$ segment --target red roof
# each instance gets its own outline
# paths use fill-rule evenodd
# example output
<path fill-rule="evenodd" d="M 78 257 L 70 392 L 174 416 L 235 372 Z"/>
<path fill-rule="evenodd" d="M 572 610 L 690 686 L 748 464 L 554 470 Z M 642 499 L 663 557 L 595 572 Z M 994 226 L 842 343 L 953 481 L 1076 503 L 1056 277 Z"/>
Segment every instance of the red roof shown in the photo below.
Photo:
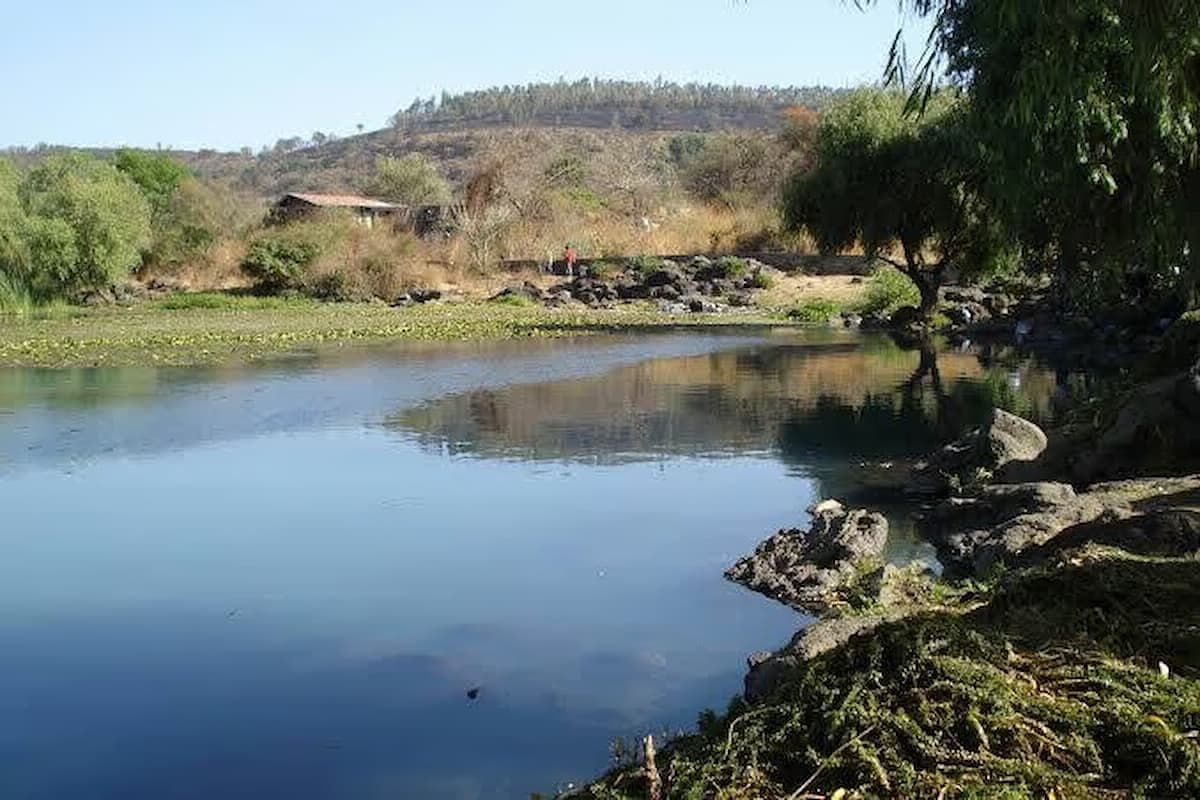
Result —
<path fill-rule="evenodd" d="M 292 197 L 314 206 L 329 207 L 368 208 L 383 209 L 396 209 L 401 207 L 385 201 L 372 198 L 353 195 L 337 194 L 298 193 L 287 193 L 284 198 Z"/>

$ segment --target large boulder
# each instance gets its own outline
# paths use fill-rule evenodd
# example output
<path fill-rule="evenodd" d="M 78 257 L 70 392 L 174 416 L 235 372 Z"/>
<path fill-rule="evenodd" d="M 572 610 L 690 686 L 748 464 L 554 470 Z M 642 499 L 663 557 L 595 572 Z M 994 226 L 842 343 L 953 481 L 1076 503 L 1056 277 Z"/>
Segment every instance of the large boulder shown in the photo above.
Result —
<path fill-rule="evenodd" d="M 1047 438 L 1044 432 L 1034 423 L 1000 409 L 995 409 L 988 423 L 974 430 L 915 465 L 911 476 L 910 489 L 914 493 L 928 495 L 943 495 L 955 488 L 975 482 L 980 476 L 994 476 L 1006 469 L 1011 470 L 1034 460 L 1047 448 Z"/>
<path fill-rule="evenodd" d="M 1141 474 L 1180 474 L 1200 469 L 1200 362 L 1188 371 L 1164 378 L 1139 388 L 1125 400 L 1114 421 L 1088 443 L 1072 465 L 1072 479 L 1082 483 Z"/>
<path fill-rule="evenodd" d="M 933 507 L 919 522 L 920 531 L 937 547 L 941 561 L 952 571 L 986 577 L 999 563 L 1010 563 L 1025 550 L 1044 544 L 1066 529 L 1108 515 L 1128 513 L 1127 507 L 1120 504 L 1112 505 L 1097 496 L 1076 493 L 1072 487 L 1062 483 L 1041 482 L 1037 483 L 987 485 L 971 496 L 950 498 Z"/>
<path fill-rule="evenodd" d="M 825 501 L 810 508 L 812 523 L 807 532 L 796 529 L 782 530 L 759 544 L 754 553 L 741 559 L 725 572 L 727 578 L 778 601 L 805 612 L 826 610 L 845 600 L 846 595 L 871 572 L 879 569 L 888 531 L 887 519 L 878 513 L 860 509 L 848 510 L 836 501 Z"/>

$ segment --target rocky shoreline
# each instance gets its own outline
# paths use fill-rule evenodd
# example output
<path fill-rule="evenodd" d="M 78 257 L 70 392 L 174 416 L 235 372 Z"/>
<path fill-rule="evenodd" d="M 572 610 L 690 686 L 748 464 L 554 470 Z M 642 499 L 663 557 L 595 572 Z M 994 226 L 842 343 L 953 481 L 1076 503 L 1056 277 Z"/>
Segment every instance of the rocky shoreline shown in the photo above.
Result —
<path fill-rule="evenodd" d="M 936 576 L 925 564 L 883 565 L 888 527 L 883 514 L 827 499 L 810 508 L 811 526 L 777 532 L 727 570 L 726 578 L 817 618 L 780 650 L 750 655 L 744 693 L 724 716 L 702 716 L 700 730 L 673 742 L 657 757 L 670 765 L 663 797 L 1200 797 L 1200 362 L 1191 367 L 1136 386 L 1096 419 L 1047 434 L 1029 421 L 997 409 L 987 423 L 914 465 L 902 484 L 921 532 L 936 548 L 944 573 Z M 591 797 L 646 797 L 633 768 L 613 772 L 588 790 Z M 1161 352 L 1178 344 L 1165 336 L 1149 349 L 1162 365 L 1179 355 Z"/>

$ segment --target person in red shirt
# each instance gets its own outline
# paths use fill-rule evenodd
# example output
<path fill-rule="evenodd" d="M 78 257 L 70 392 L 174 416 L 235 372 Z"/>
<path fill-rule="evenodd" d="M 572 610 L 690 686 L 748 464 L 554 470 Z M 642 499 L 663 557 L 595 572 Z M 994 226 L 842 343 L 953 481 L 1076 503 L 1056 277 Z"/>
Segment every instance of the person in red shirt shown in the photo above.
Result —
<path fill-rule="evenodd" d="M 564 249 L 564 258 L 566 265 L 566 271 L 568 276 L 574 276 L 576 273 L 576 268 L 578 260 L 578 256 L 576 251 L 569 242 Z"/>

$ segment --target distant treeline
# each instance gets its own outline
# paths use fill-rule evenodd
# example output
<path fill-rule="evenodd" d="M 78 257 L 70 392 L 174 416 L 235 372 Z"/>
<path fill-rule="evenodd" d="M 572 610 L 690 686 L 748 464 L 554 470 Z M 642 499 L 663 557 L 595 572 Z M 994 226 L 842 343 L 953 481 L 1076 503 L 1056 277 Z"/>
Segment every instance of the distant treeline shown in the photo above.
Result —
<path fill-rule="evenodd" d="M 502 86 L 455 95 L 443 92 L 441 97 L 417 98 L 411 105 L 393 115 L 390 122 L 396 128 L 448 126 L 469 123 L 565 125 L 643 129 L 684 129 L 713 130 L 728 126 L 743 128 L 778 127 L 782 110 L 797 106 L 820 109 L 840 92 L 828 87 L 759 87 L 689 83 L 627 81 L 587 78 L 572 82 L 534 83 L 522 86 Z"/>

